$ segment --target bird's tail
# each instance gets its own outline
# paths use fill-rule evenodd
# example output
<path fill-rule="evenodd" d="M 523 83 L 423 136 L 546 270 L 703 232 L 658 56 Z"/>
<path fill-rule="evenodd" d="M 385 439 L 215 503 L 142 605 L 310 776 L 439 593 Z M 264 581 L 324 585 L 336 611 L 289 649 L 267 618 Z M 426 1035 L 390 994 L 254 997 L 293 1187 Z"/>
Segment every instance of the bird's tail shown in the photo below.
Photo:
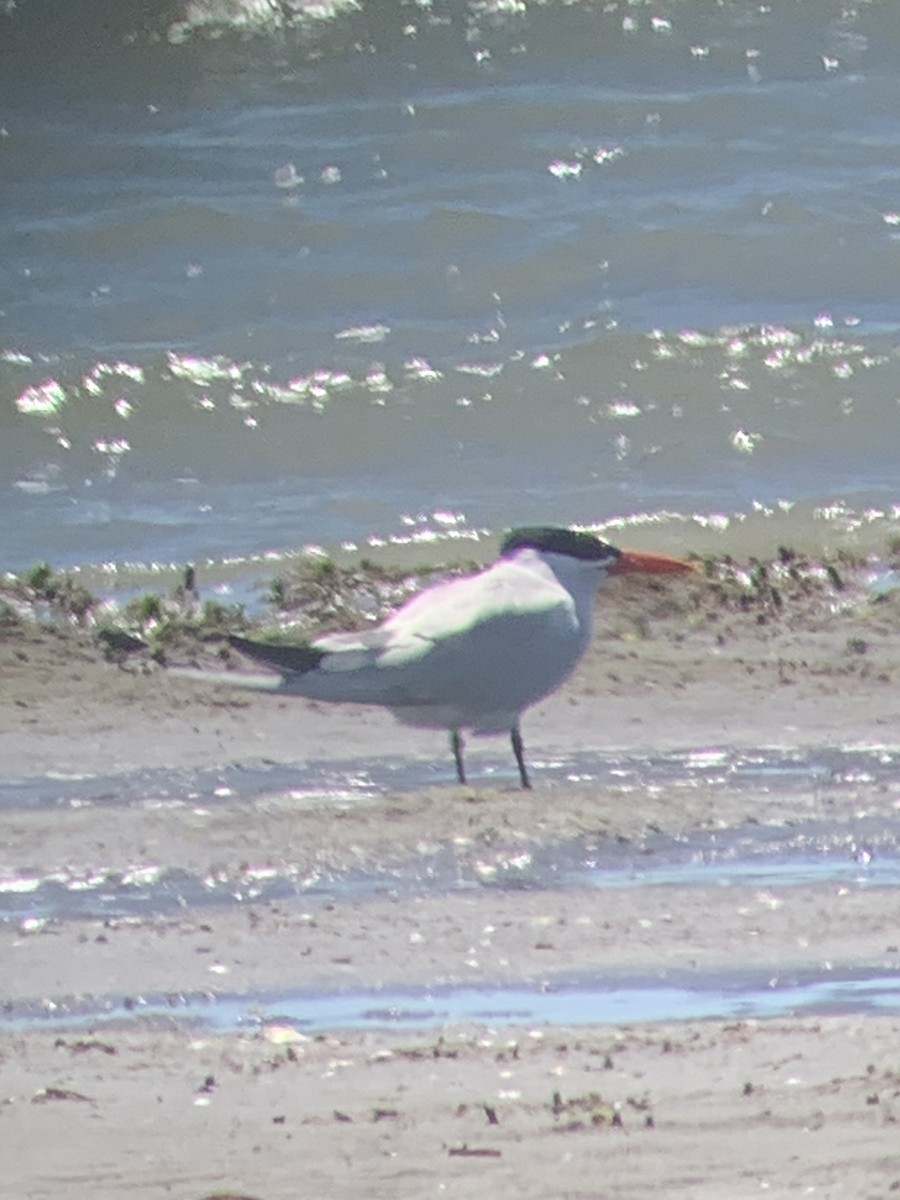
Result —
<path fill-rule="evenodd" d="M 223 685 L 261 691 L 275 692 L 282 689 L 284 682 L 283 676 L 272 674 L 249 674 L 236 671 L 219 671 L 182 667 L 172 667 L 167 669 L 167 674 L 173 676 L 209 685 Z"/>

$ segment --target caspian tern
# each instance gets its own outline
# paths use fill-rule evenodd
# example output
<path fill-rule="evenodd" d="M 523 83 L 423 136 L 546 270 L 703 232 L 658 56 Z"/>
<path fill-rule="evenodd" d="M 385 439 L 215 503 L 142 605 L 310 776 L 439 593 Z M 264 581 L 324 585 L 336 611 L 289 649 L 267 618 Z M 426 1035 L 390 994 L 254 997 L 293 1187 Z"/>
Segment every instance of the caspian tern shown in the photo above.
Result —
<path fill-rule="evenodd" d="M 279 672 L 277 676 L 253 677 L 216 673 L 215 680 L 326 701 L 372 704 L 386 707 L 404 724 L 449 730 L 458 781 L 466 784 L 462 731 L 478 734 L 509 732 L 522 787 L 531 788 L 520 729 L 522 712 L 557 689 L 572 672 L 590 642 L 595 591 L 608 576 L 637 572 L 657 574 L 690 571 L 693 565 L 677 558 L 616 549 L 592 534 L 556 527 L 529 527 L 512 530 L 503 540 L 498 559 L 478 574 L 441 583 L 411 598 L 375 629 L 323 635 L 310 642 L 292 645 L 260 642 L 234 636 L 228 640 L 240 653 Z"/>

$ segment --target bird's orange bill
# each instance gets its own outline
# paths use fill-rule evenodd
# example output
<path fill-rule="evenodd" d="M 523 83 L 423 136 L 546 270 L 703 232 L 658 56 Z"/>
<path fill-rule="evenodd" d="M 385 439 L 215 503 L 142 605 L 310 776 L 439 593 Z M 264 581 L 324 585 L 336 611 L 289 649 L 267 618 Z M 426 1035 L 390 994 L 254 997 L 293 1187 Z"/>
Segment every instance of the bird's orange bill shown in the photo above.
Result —
<path fill-rule="evenodd" d="M 647 553 L 635 551 L 621 551 L 619 556 L 608 569 L 608 574 L 643 573 L 664 574 L 686 572 L 695 570 L 694 564 L 688 561 L 665 555 Z"/>

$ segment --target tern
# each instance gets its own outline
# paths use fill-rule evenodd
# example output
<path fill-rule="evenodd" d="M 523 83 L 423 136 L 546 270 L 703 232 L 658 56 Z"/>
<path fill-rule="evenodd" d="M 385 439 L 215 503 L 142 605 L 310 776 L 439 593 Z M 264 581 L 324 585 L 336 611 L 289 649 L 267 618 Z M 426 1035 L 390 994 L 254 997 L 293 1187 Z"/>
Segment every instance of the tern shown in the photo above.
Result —
<path fill-rule="evenodd" d="M 235 636 L 228 638 L 233 649 L 278 673 L 261 677 L 227 673 L 205 674 L 207 679 L 323 701 L 370 704 L 385 707 L 404 724 L 448 730 L 458 781 L 466 784 L 463 734 L 509 733 L 522 788 L 531 788 L 520 727 L 521 713 L 556 690 L 569 677 L 590 643 L 595 592 L 606 577 L 638 572 L 660 574 L 690 571 L 693 565 L 677 558 L 618 549 L 590 533 L 550 526 L 513 529 L 502 542 L 498 559 L 477 574 L 440 583 L 411 598 L 374 629 L 324 635 L 303 644 L 266 643 Z"/>

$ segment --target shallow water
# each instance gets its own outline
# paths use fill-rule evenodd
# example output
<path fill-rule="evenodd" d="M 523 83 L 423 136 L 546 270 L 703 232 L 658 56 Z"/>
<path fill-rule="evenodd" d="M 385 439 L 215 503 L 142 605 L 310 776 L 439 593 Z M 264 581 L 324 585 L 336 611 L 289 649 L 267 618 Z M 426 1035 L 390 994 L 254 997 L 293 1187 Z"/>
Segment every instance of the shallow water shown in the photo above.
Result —
<path fill-rule="evenodd" d="M 246 995 L 178 994 L 104 998 L 77 1002 L 8 1004 L 0 1016 L 0 1029 L 89 1027 L 95 1029 L 159 1017 L 219 1031 L 270 1026 L 288 1027 L 307 1034 L 328 1030 L 402 1029 L 427 1030 L 450 1024 L 545 1027 L 554 1025 L 611 1024 L 715 1018 L 746 1019 L 795 1015 L 900 1012 L 900 973 L 848 974 L 825 972 L 820 977 L 813 974 L 773 978 L 739 972 L 687 978 L 660 976 L 647 979 L 584 979 L 532 987 L 473 987 L 356 991 L 333 993 L 296 992 Z"/>
<path fill-rule="evenodd" d="M 42 807 L 123 806 L 162 802 L 215 804 L 216 800 L 284 794 L 298 807 L 306 803 L 352 804 L 368 802 L 391 791 L 407 792 L 456 780 L 453 767 L 402 757 L 385 756 L 366 760 L 302 760 L 288 766 L 241 764 L 212 769 L 146 770 L 110 775 L 53 775 L 16 780 L 0 778 L 0 811 Z M 622 792 L 644 788 L 679 787 L 768 788 L 784 792 L 861 785 L 900 787 L 900 747 L 887 744 L 857 748 L 824 747 L 814 752 L 776 747 L 734 750 L 726 746 L 707 746 L 660 754 L 616 756 L 585 752 L 533 758 L 534 777 L 550 785 L 578 783 L 615 788 Z M 515 768 L 504 762 L 502 766 L 480 762 L 478 777 L 485 785 L 503 785 L 518 779 Z"/>
<path fill-rule="evenodd" d="M 235 872 L 211 871 L 198 875 L 185 870 L 143 864 L 121 871 L 65 867 L 44 876 L 33 872 L 8 874 L 0 883 L 0 922 L 14 922 L 30 933 L 59 921 L 176 915 L 228 906 L 300 901 L 307 907 L 341 901 L 484 888 L 511 890 L 642 887 L 749 886 L 760 888 L 840 884 L 847 887 L 896 888 L 900 883 L 899 820 L 894 830 L 878 832 L 890 847 L 873 851 L 877 837 L 863 849 L 846 846 L 846 833 L 831 837 L 819 828 L 812 832 L 822 847 L 816 854 L 787 847 L 758 852 L 747 858 L 735 857 L 739 850 L 694 846 L 645 851 L 633 862 L 627 852 L 601 864 L 594 850 L 575 842 L 544 852 L 503 856 L 489 873 L 450 854 L 433 855 L 371 871 L 344 872 L 246 868 Z M 814 839 L 805 828 L 791 840 Z M 744 850 L 748 850 L 748 831 L 741 831 Z"/>
<path fill-rule="evenodd" d="M 409 896 L 465 889 L 551 889 L 674 886 L 804 886 L 837 882 L 851 887 L 896 887 L 900 881 L 900 819 L 865 816 L 866 789 L 900 790 L 900 750 L 823 750 L 811 756 L 764 749 L 739 753 L 719 748 L 642 758 L 577 756 L 534 764 L 544 786 L 576 782 L 610 790 L 614 796 L 684 788 L 768 796 L 810 793 L 821 801 L 833 796 L 854 797 L 852 822 L 811 812 L 808 819 L 762 824 L 755 821 L 723 830 L 702 830 L 681 838 L 649 832 L 633 843 L 589 838 L 497 852 L 484 862 L 446 846 L 352 870 L 305 869 L 294 863 L 212 870 L 198 874 L 157 861 L 135 862 L 125 870 L 76 864 L 55 868 L 49 876 L 7 865 L 0 873 L 0 920 L 35 928 L 46 923 L 99 917 L 150 916 L 227 906 L 302 900 L 304 904 L 391 895 Z M 226 805 L 348 808 L 370 804 L 387 793 L 409 792 L 435 781 L 435 772 L 425 764 L 387 760 L 373 764 L 355 763 L 204 771 L 146 771 L 129 775 L 0 783 L 0 811 L 9 818 L 24 811 L 131 808 L 159 810 L 186 808 L 209 814 Z"/>
<path fill-rule="evenodd" d="M 205 587 L 272 569 L 261 557 L 316 543 L 332 549 L 413 543 L 416 555 L 491 552 L 484 532 L 535 521 L 580 522 L 665 548 L 771 549 L 779 542 L 881 544 L 897 526 L 898 371 L 896 121 L 900 23 L 895 5 L 801 0 L 789 6 L 683 0 L 667 5 L 452 0 L 316 5 L 174 0 L 145 4 L 92 0 L 71 13 L 24 0 L 0 11 L 0 423 L 1 565 L 117 563 L 99 579 L 108 586 L 134 581 L 126 564 L 199 561 Z"/>
<path fill-rule="evenodd" d="M 72 864 L 44 873 L 7 866 L 0 875 L 0 920 L 26 937 L 71 921 L 202 916 L 223 909 L 271 903 L 314 911 L 320 906 L 457 892 L 678 887 L 780 889 L 837 887 L 845 892 L 900 886 L 900 817 L 867 816 L 865 797 L 874 789 L 900 792 L 900 749 L 875 749 L 827 749 L 803 754 L 763 748 L 748 753 L 708 747 L 652 757 L 579 756 L 535 763 L 549 796 L 554 786 L 593 783 L 614 795 L 686 788 L 748 796 L 810 795 L 815 799 L 808 818 L 703 830 L 678 838 L 650 831 L 634 842 L 585 837 L 543 846 L 495 848 L 485 861 L 448 845 L 361 869 L 304 869 L 288 860 L 263 868 L 247 863 L 230 870 L 212 868 L 200 874 L 155 861 L 132 863 L 125 870 Z M 165 1016 L 218 1029 L 276 1023 L 311 1032 L 329 1028 L 432 1028 L 448 1022 L 545 1025 L 717 1017 L 759 1017 L 799 1013 L 900 1011 L 900 978 L 886 959 L 867 971 L 835 972 L 827 962 L 786 978 L 766 978 L 762 971 L 724 970 L 709 974 L 666 972 L 627 979 L 606 975 L 551 977 L 539 988 L 525 985 L 235 994 L 222 993 L 36 998 L 7 994 L 0 1027 L 91 1025 Z M 0 784 L 0 810 L 7 820 L 30 811 L 124 810 L 185 808 L 210 813 L 227 804 L 352 807 L 371 803 L 389 791 L 412 791 L 435 778 L 424 763 L 378 762 L 180 772 L 154 771 L 101 778 L 44 779 Z M 852 807 L 826 808 L 834 798 L 852 799 Z"/>

